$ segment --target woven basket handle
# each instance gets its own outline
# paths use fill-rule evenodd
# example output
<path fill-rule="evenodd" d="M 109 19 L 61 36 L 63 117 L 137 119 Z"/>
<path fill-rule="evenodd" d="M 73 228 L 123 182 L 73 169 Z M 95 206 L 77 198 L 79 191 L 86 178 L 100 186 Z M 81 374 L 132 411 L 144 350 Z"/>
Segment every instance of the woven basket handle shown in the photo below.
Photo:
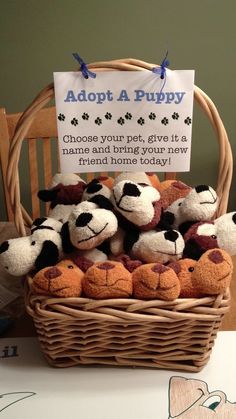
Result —
<path fill-rule="evenodd" d="M 25 138 L 27 138 L 27 133 L 38 111 L 45 107 L 50 100 L 54 97 L 54 87 L 53 83 L 42 90 L 22 115 L 18 123 L 10 144 L 9 155 L 9 160 L 7 174 L 7 183 L 9 190 L 10 200 L 14 214 L 16 227 L 20 235 L 26 235 L 25 224 L 30 225 L 32 221 L 29 215 L 21 204 L 20 196 L 19 169 L 18 167 L 22 143 Z M 226 212 L 228 203 L 229 193 L 232 177 L 233 161 L 231 148 L 224 125 L 214 104 L 211 100 L 202 90 L 195 86 L 194 91 L 194 98 L 203 110 L 215 130 L 219 146 L 219 160 L 217 186 L 216 190 L 219 197 L 219 206 L 216 216 L 220 216 Z M 134 59 L 122 59 L 118 60 L 102 62 L 96 62 L 88 65 L 88 67 L 96 71 L 105 71 L 118 70 L 125 71 L 150 70 L 157 65 Z"/>

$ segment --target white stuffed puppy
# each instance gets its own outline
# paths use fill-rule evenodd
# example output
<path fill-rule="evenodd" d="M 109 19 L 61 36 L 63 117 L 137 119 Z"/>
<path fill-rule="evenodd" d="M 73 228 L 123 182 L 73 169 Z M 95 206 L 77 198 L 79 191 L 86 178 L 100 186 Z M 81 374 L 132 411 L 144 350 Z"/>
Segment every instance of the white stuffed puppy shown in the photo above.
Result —
<path fill-rule="evenodd" d="M 8 240 L 2 243 L 0 247 L 0 263 L 6 271 L 15 276 L 20 276 L 28 274 L 31 270 L 39 270 L 45 267 L 56 264 L 62 256 L 62 243 L 60 231 L 62 223 L 46 217 L 44 218 L 35 220 L 32 227 L 30 236 L 22 237 Z"/>

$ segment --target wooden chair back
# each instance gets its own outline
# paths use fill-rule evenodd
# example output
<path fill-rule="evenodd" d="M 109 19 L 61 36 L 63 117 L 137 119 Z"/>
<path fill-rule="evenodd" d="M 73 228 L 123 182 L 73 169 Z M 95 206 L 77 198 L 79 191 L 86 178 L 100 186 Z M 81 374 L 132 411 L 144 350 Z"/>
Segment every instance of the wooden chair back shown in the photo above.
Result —
<path fill-rule="evenodd" d="M 39 165 L 37 155 L 37 139 L 43 140 L 42 143 L 44 182 L 45 187 L 49 186 L 52 176 L 52 150 L 51 143 L 52 139 L 57 137 L 56 116 L 55 107 L 41 109 L 37 114 L 27 133 L 27 140 L 29 173 L 30 198 L 32 207 L 32 215 L 33 219 L 40 215 L 40 203 L 37 197 L 37 193 L 39 189 Z M 9 191 L 6 180 L 7 176 L 7 171 L 9 156 L 9 148 L 11 143 L 11 139 L 14 134 L 16 126 L 23 113 L 7 114 L 5 108 L 0 108 L 0 156 L 2 172 L 4 194 L 5 198 L 7 217 L 9 221 L 14 220 L 14 215 L 10 204 Z"/>

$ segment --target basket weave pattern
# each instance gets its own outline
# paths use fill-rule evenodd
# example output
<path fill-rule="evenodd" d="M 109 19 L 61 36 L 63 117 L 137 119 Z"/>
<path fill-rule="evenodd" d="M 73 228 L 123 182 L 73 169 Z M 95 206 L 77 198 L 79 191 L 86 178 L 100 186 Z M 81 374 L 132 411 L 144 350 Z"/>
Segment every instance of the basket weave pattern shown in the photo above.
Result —
<path fill-rule="evenodd" d="M 209 358 L 211 350 L 223 317 L 229 306 L 229 293 L 215 297 L 209 297 L 198 299 L 179 299 L 169 302 L 159 300 L 149 301 L 143 301 L 131 299 L 115 299 L 96 301 L 85 298 L 70 298 L 66 299 L 50 298 L 31 294 L 30 289 L 31 278 L 29 276 L 26 303 L 29 314 L 33 317 L 37 332 L 44 354 L 51 365 L 59 367 L 67 367 L 80 364 L 86 365 L 95 364 L 150 367 L 198 372 L 205 365 Z"/>
<path fill-rule="evenodd" d="M 229 291 L 222 295 L 197 299 L 178 299 L 172 302 L 167 302 L 159 300 L 145 301 L 130 299 L 115 299 L 96 301 L 85 298 L 53 298 L 32 294 L 31 289 L 32 278 L 28 276 L 26 283 L 26 309 L 33 318 L 44 354 L 50 364 L 59 367 L 65 367 L 81 364 L 100 364 L 107 365 L 152 367 L 197 372 L 207 363 L 224 314 L 229 308 Z M 50 83 L 36 98 L 23 114 L 17 125 L 16 130 L 11 142 L 7 179 L 12 207 L 14 212 L 16 228 L 21 236 L 26 235 L 26 225 L 30 225 L 32 219 L 21 203 L 18 167 L 22 143 L 35 116 L 54 96 L 54 86 Z M 219 199 L 218 217 L 226 212 L 232 176 L 232 153 L 225 129 L 215 105 L 202 90 L 195 86 L 194 97 L 214 128 L 219 145 L 219 160 L 217 185 L 216 189 Z M 129 70 L 134 71 L 140 70 L 149 71 L 158 65 L 132 59 L 125 59 L 94 63 L 87 66 L 95 71 Z"/>

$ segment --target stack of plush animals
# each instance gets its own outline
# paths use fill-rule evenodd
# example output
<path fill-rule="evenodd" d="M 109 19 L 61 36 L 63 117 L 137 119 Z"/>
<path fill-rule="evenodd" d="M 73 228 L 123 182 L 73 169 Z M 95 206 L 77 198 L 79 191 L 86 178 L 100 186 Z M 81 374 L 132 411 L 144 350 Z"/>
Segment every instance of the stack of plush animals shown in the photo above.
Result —
<path fill-rule="evenodd" d="M 200 185 L 192 188 L 179 181 L 168 181 L 160 182 L 155 174 L 141 173 L 122 173 L 114 179 L 106 177 L 98 177 L 87 184 L 76 174 L 58 174 L 54 176 L 50 189 L 39 191 L 38 197 L 45 202 L 50 202 L 49 216 L 35 220 L 31 228 L 31 234 L 27 237 L 12 239 L 2 243 L 0 247 L 0 262 L 7 271 L 16 276 L 30 273 L 33 277 L 32 289 L 35 293 L 63 297 L 76 297 L 81 295 L 96 299 L 133 297 L 140 299 L 156 299 L 173 300 L 177 298 L 195 298 L 223 293 L 229 285 L 233 267 L 230 255 L 236 254 L 236 211 L 214 219 L 218 204 L 216 192 L 208 185 Z"/>

